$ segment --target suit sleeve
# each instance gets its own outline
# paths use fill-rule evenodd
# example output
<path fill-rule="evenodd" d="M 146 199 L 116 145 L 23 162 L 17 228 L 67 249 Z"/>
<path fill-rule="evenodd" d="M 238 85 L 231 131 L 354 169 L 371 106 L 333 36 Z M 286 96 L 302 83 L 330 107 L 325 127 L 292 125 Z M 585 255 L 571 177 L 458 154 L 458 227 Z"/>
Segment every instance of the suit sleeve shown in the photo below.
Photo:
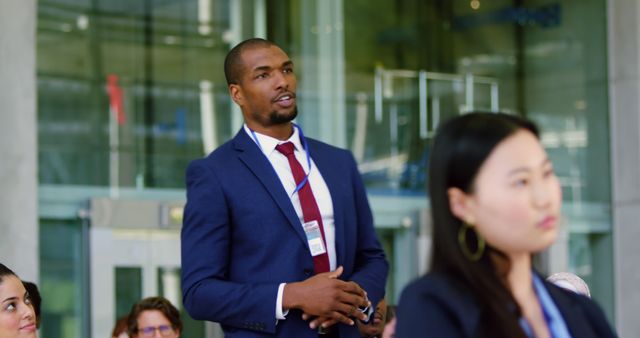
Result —
<path fill-rule="evenodd" d="M 385 296 L 385 289 L 389 266 L 382 248 L 378 240 L 374 227 L 372 212 L 370 208 L 363 182 L 357 167 L 356 162 L 350 152 L 349 157 L 354 195 L 356 207 L 358 232 L 356 256 L 354 271 L 350 279 L 355 282 L 366 291 L 373 308 Z"/>
<path fill-rule="evenodd" d="M 402 338 L 425 337 L 450 338 L 457 338 L 465 336 L 454 316 L 447 310 L 447 306 L 424 290 L 424 284 L 418 283 L 412 283 L 402 293 L 398 306 L 396 314 L 397 320 L 395 338 Z"/>
<path fill-rule="evenodd" d="M 186 174 L 187 192 L 187 203 L 185 207 L 183 226 L 181 234 L 182 286 L 184 307 L 194 319 L 213 321 L 229 326 L 245 329 L 274 333 L 276 323 L 275 312 L 278 284 L 246 284 L 236 283 L 229 280 L 229 257 L 232 226 L 228 207 L 222 187 L 214 172 L 203 163 L 204 160 L 197 160 L 190 164 Z"/>

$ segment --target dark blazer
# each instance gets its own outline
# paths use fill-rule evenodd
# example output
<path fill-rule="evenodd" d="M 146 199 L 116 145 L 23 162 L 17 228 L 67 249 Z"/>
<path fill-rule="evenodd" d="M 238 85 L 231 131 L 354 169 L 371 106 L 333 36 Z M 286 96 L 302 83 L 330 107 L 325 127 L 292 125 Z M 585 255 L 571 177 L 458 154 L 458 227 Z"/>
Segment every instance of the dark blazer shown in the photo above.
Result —
<path fill-rule="evenodd" d="M 440 338 L 467 337 L 484 337 L 480 318 L 481 312 L 470 293 L 458 288 L 449 276 L 439 273 L 430 273 L 408 285 L 402 293 L 397 312 L 396 338 L 403 338 L 434 337 Z M 587 297 L 565 290 L 545 281 L 544 285 L 561 313 L 573 338 L 596 338 L 617 337 L 609 325 L 603 313 L 596 303 Z"/>
<path fill-rule="evenodd" d="M 293 206 L 274 169 L 254 141 L 242 129 L 234 138 L 217 149 L 206 158 L 193 161 L 187 169 L 187 197 L 181 239 L 183 304 L 193 319 L 221 322 L 226 337 L 317 337 L 317 331 L 309 329 L 308 322 L 302 320 L 300 311 L 291 311 L 284 321 L 275 321 L 275 310 L 278 286 L 282 282 L 301 281 L 313 276 L 313 262 L 304 232 Z M 388 270 L 388 263 L 374 231 L 372 215 L 363 184 L 354 159 L 350 152 L 307 138 L 309 152 L 329 189 L 333 204 L 335 224 L 337 265 L 345 267 L 341 279 L 356 281 L 366 292 L 374 305 L 383 297 Z M 338 324 L 341 338 L 358 337 L 357 328 Z"/>

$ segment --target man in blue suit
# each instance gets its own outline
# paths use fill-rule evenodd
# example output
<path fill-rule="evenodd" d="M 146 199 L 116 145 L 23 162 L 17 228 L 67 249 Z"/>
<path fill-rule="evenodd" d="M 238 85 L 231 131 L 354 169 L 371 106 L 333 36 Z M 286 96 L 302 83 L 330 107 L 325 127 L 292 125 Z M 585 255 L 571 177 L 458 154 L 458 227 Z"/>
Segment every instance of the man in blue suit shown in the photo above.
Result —
<path fill-rule="evenodd" d="M 245 124 L 235 137 L 203 159 L 193 161 L 187 170 L 187 196 L 182 233 L 182 276 L 183 304 L 193 318 L 221 323 L 227 337 L 328 337 L 359 338 L 355 320 L 368 321 L 374 306 L 383 298 L 389 266 L 373 229 L 373 221 L 365 190 L 354 159 L 350 152 L 304 137 L 301 129 L 291 122 L 296 116 L 296 79 L 292 62 L 284 51 L 268 40 L 249 39 L 234 47 L 225 58 L 225 72 L 231 97 L 241 107 Z"/>

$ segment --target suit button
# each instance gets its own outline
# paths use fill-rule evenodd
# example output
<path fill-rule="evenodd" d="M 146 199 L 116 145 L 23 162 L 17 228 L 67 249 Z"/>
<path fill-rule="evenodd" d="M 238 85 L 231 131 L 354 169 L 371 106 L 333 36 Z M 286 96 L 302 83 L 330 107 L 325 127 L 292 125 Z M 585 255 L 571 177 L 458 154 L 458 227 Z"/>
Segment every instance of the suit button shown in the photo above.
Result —
<path fill-rule="evenodd" d="M 312 270 L 308 269 L 305 269 L 304 272 L 304 274 L 306 277 L 310 277 L 312 274 Z"/>

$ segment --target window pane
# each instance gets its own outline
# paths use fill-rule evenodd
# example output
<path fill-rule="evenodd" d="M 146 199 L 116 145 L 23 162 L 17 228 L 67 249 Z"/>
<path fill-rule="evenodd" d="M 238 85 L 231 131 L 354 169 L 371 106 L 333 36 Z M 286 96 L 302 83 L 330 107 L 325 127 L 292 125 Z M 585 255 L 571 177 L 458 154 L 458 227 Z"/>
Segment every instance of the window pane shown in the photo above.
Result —
<path fill-rule="evenodd" d="M 83 317 L 84 291 L 87 286 L 83 284 L 83 274 L 89 273 L 84 268 L 82 262 L 82 235 L 81 226 L 78 222 L 66 221 L 42 220 L 40 228 L 40 283 L 39 287 L 42 297 L 42 336 L 55 338 L 76 337 L 83 337 Z"/>
<path fill-rule="evenodd" d="M 115 318 L 119 318 L 129 313 L 133 305 L 142 299 L 142 269 L 138 267 L 115 267 L 115 293 L 116 297 L 115 301 L 116 305 L 116 309 Z"/>

